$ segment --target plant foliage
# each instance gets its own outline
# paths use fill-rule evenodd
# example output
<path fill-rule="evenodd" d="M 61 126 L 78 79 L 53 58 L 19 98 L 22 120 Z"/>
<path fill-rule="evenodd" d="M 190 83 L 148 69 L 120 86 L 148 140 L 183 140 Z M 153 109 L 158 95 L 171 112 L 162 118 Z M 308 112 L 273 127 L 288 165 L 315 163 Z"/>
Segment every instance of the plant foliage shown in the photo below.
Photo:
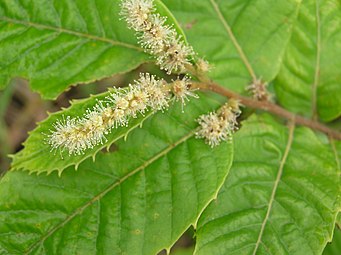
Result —
<path fill-rule="evenodd" d="M 217 110 L 226 102 L 225 98 L 210 92 L 198 92 L 199 99 L 192 98 L 184 104 L 174 101 L 167 110 L 142 114 L 131 120 L 128 126 L 113 129 L 104 142 L 80 155 L 68 155 L 67 151 L 52 151 L 45 139 L 54 123 L 65 116 L 82 116 L 100 100 L 105 100 L 111 91 L 73 102 L 69 108 L 51 114 L 30 133 L 21 151 L 14 155 L 11 170 L 0 179 L 0 254 L 156 254 L 164 249 L 168 252 L 181 235 L 192 225 L 196 232 L 195 254 L 322 254 L 327 243 L 332 241 L 335 224 L 340 224 L 340 202 L 341 142 L 309 128 L 300 126 L 295 121 L 295 113 L 317 121 L 334 121 L 333 126 L 339 128 L 341 109 L 340 41 L 341 21 L 341 3 L 337 0 L 278 0 L 231 0 L 227 1 L 207 0 L 155 0 L 156 12 L 166 17 L 165 26 L 173 26 L 185 45 L 189 45 L 213 66 L 205 79 L 199 72 L 196 56 L 188 62 L 193 64 L 186 79 L 192 79 L 194 84 L 211 79 L 221 87 L 245 95 L 248 86 L 258 80 L 264 81 L 273 95 L 273 100 L 292 112 L 290 120 L 285 121 L 263 113 L 246 111 L 238 121 L 240 129 L 232 139 L 212 148 L 194 136 L 198 129 L 197 117 Z M 53 99 L 72 85 L 87 83 L 116 74 L 129 72 L 141 64 L 154 61 L 138 44 L 138 40 L 120 16 L 120 0 L 63 0 L 57 1 L 45 0 L 0 1 L 0 87 L 5 87 L 11 79 L 18 76 L 28 79 L 32 89 L 46 99 Z M 336 241 L 324 253 L 331 254 L 337 247 Z M 168 80 L 185 76 L 177 73 Z M 340 233 L 336 232 L 335 240 L 340 239 Z"/>

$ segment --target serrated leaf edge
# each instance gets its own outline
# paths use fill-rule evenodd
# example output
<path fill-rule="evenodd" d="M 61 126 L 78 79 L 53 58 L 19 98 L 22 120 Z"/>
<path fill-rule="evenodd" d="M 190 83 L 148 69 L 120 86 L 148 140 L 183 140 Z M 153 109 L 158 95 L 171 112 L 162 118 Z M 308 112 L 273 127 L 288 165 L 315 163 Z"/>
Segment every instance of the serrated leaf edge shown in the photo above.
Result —
<path fill-rule="evenodd" d="M 190 138 L 195 134 L 195 130 L 196 129 L 192 130 L 186 135 L 181 138 L 177 141 L 171 144 L 166 148 L 145 162 L 140 166 L 131 171 L 123 177 L 118 180 L 116 180 L 104 190 L 95 196 L 90 200 L 82 206 L 75 209 L 73 213 L 66 217 L 63 221 L 56 225 L 52 228 L 44 235 L 38 240 L 29 247 L 24 253 L 26 255 L 30 253 L 42 243 L 55 232 L 59 229 L 65 225 L 75 217 L 83 212 L 87 207 L 91 205 L 95 202 L 99 200 L 112 190 L 130 177 L 138 173 L 161 157 L 165 155 L 176 147 Z M 222 186 L 224 182 L 223 180 L 221 186 Z"/>

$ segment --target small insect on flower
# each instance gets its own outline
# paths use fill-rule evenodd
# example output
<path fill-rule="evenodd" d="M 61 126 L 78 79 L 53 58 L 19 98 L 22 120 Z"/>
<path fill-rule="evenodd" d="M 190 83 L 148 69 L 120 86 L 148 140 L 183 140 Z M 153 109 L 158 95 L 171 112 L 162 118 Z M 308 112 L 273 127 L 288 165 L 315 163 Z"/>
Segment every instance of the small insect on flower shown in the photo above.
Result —
<path fill-rule="evenodd" d="M 223 105 L 217 112 L 211 112 L 208 114 L 200 116 L 197 121 L 199 124 L 199 128 L 196 134 L 196 138 L 201 138 L 205 139 L 205 142 L 213 148 L 218 145 L 223 141 L 231 139 L 231 136 L 237 128 L 238 123 L 237 118 L 240 114 L 240 110 L 238 106 L 238 101 L 234 100 L 230 100 L 227 104 Z"/>

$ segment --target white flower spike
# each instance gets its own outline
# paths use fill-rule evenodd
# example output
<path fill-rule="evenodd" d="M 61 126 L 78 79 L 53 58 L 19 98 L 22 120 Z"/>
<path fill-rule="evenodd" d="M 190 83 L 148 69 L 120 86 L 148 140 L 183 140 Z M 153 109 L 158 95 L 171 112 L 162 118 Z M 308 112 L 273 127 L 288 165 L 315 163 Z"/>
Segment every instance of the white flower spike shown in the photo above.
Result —
<path fill-rule="evenodd" d="M 165 24 L 167 17 L 161 17 L 159 13 L 155 13 L 155 7 L 152 0 L 122 0 L 121 5 L 121 16 L 124 17 L 128 25 L 128 27 L 136 31 L 139 43 L 145 50 L 147 52 L 155 56 L 157 64 L 169 74 L 173 72 L 184 72 L 187 65 L 192 65 L 190 61 L 194 57 L 195 53 L 192 47 L 185 44 L 181 37 L 172 26 Z"/>
<path fill-rule="evenodd" d="M 134 82 L 134 84 L 110 94 L 104 101 L 98 101 L 92 109 L 87 109 L 82 118 L 73 118 L 68 116 L 62 120 L 57 120 L 53 126 L 53 128 L 47 136 L 46 141 L 51 147 L 51 151 L 55 151 L 58 149 L 62 152 L 66 150 L 72 155 L 80 155 L 85 153 L 85 150 L 94 148 L 94 147 L 107 141 L 106 136 L 113 129 L 123 126 L 128 126 L 130 118 L 138 118 L 138 115 L 143 115 L 148 111 L 156 112 L 160 110 L 163 111 L 168 109 L 170 101 L 174 98 L 181 101 L 183 106 L 186 99 L 187 101 L 189 96 L 197 96 L 187 88 L 189 83 L 188 78 L 178 79 L 169 84 L 163 80 L 159 80 L 154 76 L 147 73 L 145 74 L 140 74 L 140 78 Z"/>
<path fill-rule="evenodd" d="M 234 100 L 235 99 L 230 99 L 228 103 L 223 106 L 216 112 L 212 112 L 206 115 L 200 116 L 197 121 L 200 127 L 196 133 L 196 138 L 203 138 L 207 144 L 213 148 L 218 145 L 223 141 L 231 139 L 231 136 L 236 129 L 238 124 L 237 121 L 237 117 L 241 114 L 239 107 L 238 101 Z"/>

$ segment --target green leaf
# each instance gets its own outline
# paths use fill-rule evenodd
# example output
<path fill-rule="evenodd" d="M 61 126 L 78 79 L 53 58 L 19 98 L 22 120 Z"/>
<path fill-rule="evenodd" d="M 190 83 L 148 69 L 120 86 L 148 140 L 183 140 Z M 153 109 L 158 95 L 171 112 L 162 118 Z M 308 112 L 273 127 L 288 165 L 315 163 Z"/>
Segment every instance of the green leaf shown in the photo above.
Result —
<path fill-rule="evenodd" d="M 341 115 L 341 75 L 339 69 L 341 65 L 341 58 L 339 57 L 341 53 L 341 33 L 340 29 L 341 21 L 341 5 L 340 1 L 334 0 L 327 1 L 313 0 L 303 1 L 297 22 L 278 77 L 275 82 L 276 93 L 280 103 L 290 110 L 310 117 L 319 117 L 326 122 L 335 119 Z"/>
<path fill-rule="evenodd" d="M 70 108 L 50 115 L 47 119 L 40 123 L 36 129 L 30 133 L 29 137 L 24 143 L 24 149 L 17 154 L 13 155 L 12 170 L 26 170 L 32 173 L 50 173 L 53 171 L 58 171 L 60 175 L 68 166 L 73 166 L 77 169 L 80 163 L 91 156 L 95 160 L 96 154 L 101 150 L 105 148 L 109 149 L 111 145 L 121 138 L 126 138 L 131 131 L 140 127 L 144 121 L 152 116 L 152 112 L 148 112 L 145 116 L 139 115 L 138 118 L 131 118 L 127 127 L 121 127 L 114 129 L 106 136 L 107 141 L 102 144 L 99 144 L 92 149 L 87 149 L 83 155 L 68 155 L 68 150 L 63 152 L 59 151 L 51 152 L 51 147 L 45 140 L 50 132 L 53 128 L 53 124 L 64 117 L 69 116 L 73 117 L 82 116 L 86 111 L 86 109 L 92 108 L 97 102 L 97 100 L 104 100 L 107 95 L 111 92 L 107 92 L 90 98 L 81 100 L 75 100 Z M 165 115 L 170 116 L 180 123 L 189 123 L 193 129 L 197 126 L 195 119 L 200 115 L 206 113 L 210 110 L 218 108 L 222 102 L 222 98 L 213 95 L 207 96 L 201 94 L 200 100 L 192 99 L 193 102 L 185 106 L 185 113 L 181 113 L 181 104 L 177 101 Z M 160 123 L 156 127 L 160 129 L 168 130 L 171 127 L 178 129 L 177 125 L 162 120 L 163 113 L 159 112 Z"/>
<path fill-rule="evenodd" d="M 269 115 L 261 116 L 255 116 L 244 122 L 242 128 L 235 136 L 235 155 L 232 169 L 216 200 L 206 209 L 198 221 L 196 254 L 305 254 L 321 254 L 327 242 L 331 240 L 337 213 L 340 209 L 339 200 L 340 188 L 339 171 L 333 150 L 327 138 L 321 135 L 317 135 L 307 128 L 291 126 L 288 128 L 277 122 Z"/>
<path fill-rule="evenodd" d="M 203 104 L 196 105 L 194 101 L 185 108 L 186 114 L 181 114 L 181 106 L 177 105 L 167 113 L 154 115 L 146 121 L 141 129 L 136 129 L 129 136 L 126 142 L 121 139 L 116 144 L 117 151 L 105 154 L 100 152 L 95 163 L 90 160 L 83 161 L 76 173 L 71 166 L 60 179 L 56 173 L 48 175 L 29 175 L 22 171 L 11 171 L 2 178 L 0 185 L 0 254 L 116 254 L 154 254 L 163 249 L 169 249 L 188 227 L 195 224 L 202 211 L 217 194 L 226 177 L 232 161 L 233 151 L 231 143 L 226 142 L 212 149 L 201 140 L 193 138 L 195 127 L 193 118 L 203 111 Z"/>
<path fill-rule="evenodd" d="M 149 57 L 137 45 L 133 32 L 128 30 L 125 23 L 119 16 L 119 1 L 109 1 L 105 0 L 89 1 L 76 0 L 66 1 L 39 0 L 29 1 L 16 1 L 6 0 L 0 2 L 0 87 L 6 86 L 11 78 L 18 76 L 26 78 L 30 81 L 32 89 L 41 93 L 44 98 L 50 99 L 54 98 L 71 85 L 79 83 L 87 83 L 119 73 L 126 72 L 135 68 L 142 63 L 148 61 Z"/>
<path fill-rule="evenodd" d="M 172 12 L 180 23 L 186 34 L 189 42 L 199 54 L 209 61 L 214 67 L 210 73 L 210 77 L 217 82 L 227 87 L 240 92 L 245 90 L 245 88 L 252 80 L 250 73 L 246 67 L 247 64 L 256 77 L 269 81 L 273 80 L 278 73 L 284 52 L 290 37 L 292 25 L 297 15 L 300 0 L 278 1 L 270 1 L 262 0 L 248 1 L 232 0 L 226 1 L 204 0 L 199 1 L 195 0 L 162 0 Z"/>

